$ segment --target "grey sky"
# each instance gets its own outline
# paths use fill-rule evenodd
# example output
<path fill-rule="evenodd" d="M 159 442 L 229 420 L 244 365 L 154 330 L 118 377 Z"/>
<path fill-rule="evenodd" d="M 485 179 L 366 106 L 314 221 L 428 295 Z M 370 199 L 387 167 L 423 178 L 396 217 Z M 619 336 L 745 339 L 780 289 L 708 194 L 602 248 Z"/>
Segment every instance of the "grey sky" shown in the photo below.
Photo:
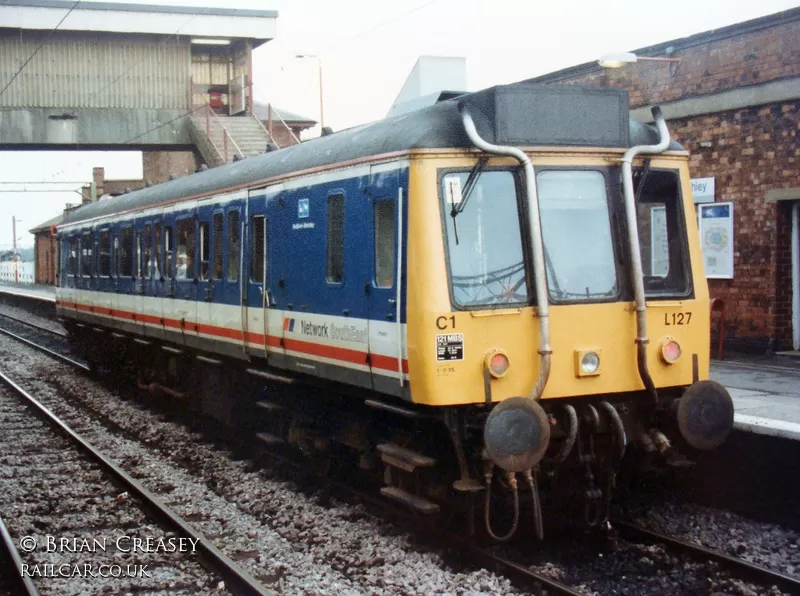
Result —
<path fill-rule="evenodd" d="M 465 56 L 467 60 L 467 91 L 515 81 L 594 59 L 605 53 L 634 49 L 751 19 L 797 6 L 797 0 L 673 0 L 668 5 L 628 0 L 583 1 L 497 0 L 413 0 L 406 2 L 367 0 L 125 0 L 145 4 L 156 4 L 271 9 L 278 10 L 277 37 L 254 52 L 255 98 L 315 119 L 319 119 L 319 95 L 316 59 L 295 59 L 297 53 L 319 55 L 323 67 L 325 123 L 336 130 L 384 117 L 419 55 Z M 110 178 L 141 178 L 141 160 L 136 154 L 68 152 L 0 152 L 0 181 L 90 180 L 92 167 L 104 165 Z M 64 204 L 80 198 L 75 193 L 4 193 L 0 193 L 0 249 L 11 245 L 12 214 L 23 220 L 18 229 L 21 246 L 33 244 L 27 229 L 57 214 Z"/>

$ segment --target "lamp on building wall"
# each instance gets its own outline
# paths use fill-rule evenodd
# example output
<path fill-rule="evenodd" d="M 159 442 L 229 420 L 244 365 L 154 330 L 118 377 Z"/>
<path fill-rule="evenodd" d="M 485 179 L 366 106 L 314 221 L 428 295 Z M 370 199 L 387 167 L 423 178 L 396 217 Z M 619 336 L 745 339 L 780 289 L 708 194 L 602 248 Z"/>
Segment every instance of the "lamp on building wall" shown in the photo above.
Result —
<path fill-rule="evenodd" d="M 650 61 L 674 63 L 678 63 L 682 60 L 679 58 L 657 57 L 640 57 L 633 53 L 628 52 L 624 53 L 609 54 L 601 57 L 598 61 L 599 65 L 606 68 L 617 68 L 640 61 Z"/>
<path fill-rule="evenodd" d="M 198 45 L 230 45 L 232 41 L 228 39 L 210 38 L 191 38 L 190 43 Z"/>
<path fill-rule="evenodd" d="M 320 117 L 320 129 L 322 130 L 324 126 L 323 97 L 323 86 L 322 69 L 322 65 L 320 57 L 316 55 L 306 54 L 299 54 L 294 57 L 299 59 L 310 58 L 316 59 L 318 63 L 319 81 L 319 99 L 320 107 L 319 105 Z"/>

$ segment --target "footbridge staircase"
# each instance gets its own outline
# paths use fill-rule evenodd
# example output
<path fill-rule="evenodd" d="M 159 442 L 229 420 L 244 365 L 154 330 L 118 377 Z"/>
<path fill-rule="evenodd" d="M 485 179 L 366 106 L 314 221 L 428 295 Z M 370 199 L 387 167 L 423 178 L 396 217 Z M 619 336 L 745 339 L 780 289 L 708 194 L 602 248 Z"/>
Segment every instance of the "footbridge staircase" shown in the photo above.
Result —
<path fill-rule="evenodd" d="M 208 105 L 194 113 L 191 119 L 191 133 L 197 148 L 206 163 L 210 167 L 214 167 L 237 160 L 264 153 L 270 144 L 275 144 L 263 124 L 256 116 L 249 113 L 243 113 L 235 115 L 217 115 Z"/>

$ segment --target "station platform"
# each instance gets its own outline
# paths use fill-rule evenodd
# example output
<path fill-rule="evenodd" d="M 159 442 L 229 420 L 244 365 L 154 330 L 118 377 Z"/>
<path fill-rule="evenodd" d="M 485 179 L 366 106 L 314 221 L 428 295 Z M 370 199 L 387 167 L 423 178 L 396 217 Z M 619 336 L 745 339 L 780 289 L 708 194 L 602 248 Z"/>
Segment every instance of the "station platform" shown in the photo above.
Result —
<path fill-rule="evenodd" d="M 800 359 L 780 356 L 764 356 L 762 357 L 738 357 L 722 360 L 712 360 L 710 370 L 710 378 L 720 383 L 728 389 L 734 401 L 734 428 L 742 431 L 796 440 L 800 440 Z"/>
<path fill-rule="evenodd" d="M 50 285 L 28 284 L 12 284 L 4 282 L 0 282 L 0 293 L 24 298 L 41 300 L 47 302 L 55 303 L 55 287 Z"/>

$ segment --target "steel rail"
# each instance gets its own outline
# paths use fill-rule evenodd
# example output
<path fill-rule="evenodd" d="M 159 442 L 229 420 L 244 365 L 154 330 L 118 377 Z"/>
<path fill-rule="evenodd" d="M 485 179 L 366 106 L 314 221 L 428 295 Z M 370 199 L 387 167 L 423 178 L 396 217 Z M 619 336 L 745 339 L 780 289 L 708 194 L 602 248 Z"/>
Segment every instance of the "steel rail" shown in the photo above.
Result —
<path fill-rule="evenodd" d="M 7 557 L 13 564 L 18 573 L 12 574 L 17 583 L 18 587 L 22 589 L 21 593 L 30 596 L 39 596 L 39 592 L 33 583 L 30 577 L 22 574 L 22 560 L 14 542 L 9 533 L 6 526 L 0 517 L 0 536 L 2 539 L 2 547 L 5 552 Z"/>
<path fill-rule="evenodd" d="M 800 579 L 792 577 L 720 552 L 651 530 L 642 527 L 636 524 L 615 519 L 612 524 L 624 533 L 630 534 L 663 543 L 672 548 L 689 552 L 692 555 L 720 562 L 745 574 L 756 581 L 766 582 L 770 585 L 777 585 L 791 593 L 800 593 Z"/>
<path fill-rule="evenodd" d="M 1 316 L 19 323 L 26 325 L 35 329 L 55 335 L 62 338 L 68 338 L 67 334 L 60 331 L 55 330 L 33 323 L 24 320 L 5 313 L 0 313 L 0 317 Z"/>
<path fill-rule="evenodd" d="M 69 365 L 80 369 L 86 372 L 91 372 L 90 367 L 67 356 L 65 356 L 20 336 L 0 327 L 0 333 L 8 336 L 48 355 Z"/>
<path fill-rule="evenodd" d="M 506 576 L 514 576 L 517 580 L 530 584 L 538 584 L 547 588 L 545 594 L 559 594 L 567 596 L 582 596 L 583 592 L 576 591 L 567 585 L 531 570 L 520 564 L 492 552 L 490 548 L 484 548 L 477 545 L 468 537 L 453 532 L 445 531 L 434 537 L 449 547 L 454 547 L 472 559 L 479 565 L 488 569 L 490 564 L 507 569 Z M 358 502 L 367 503 L 391 516 L 399 518 L 416 525 L 419 530 L 430 533 L 430 528 L 420 524 L 420 518 L 409 511 L 400 508 L 382 498 L 370 493 L 356 489 L 344 482 L 316 474 L 294 458 L 288 456 L 255 441 L 253 445 L 257 451 L 278 462 L 296 469 L 306 474 L 312 474 L 325 486 L 342 491 Z"/>
<path fill-rule="evenodd" d="M 80 436 L 50 410 L 33 397 L 6 375 L 0 371 L 0 379 L 30 406 L 43 418 L 75 443 L 78 447 L 107 472 L 127 491 L 140 499 L 148 510 L 155 514 L 160 520 L 183 536 L 195 540 L 201 555 L 214 571 L 222 577 L 227 588 L 238 596 L 249 596 L 254 595 L 265 596 L 271 594 L 259 582 L 211 543 L 201 534 L 169 508 L 157 497 L 115 463 Z"/>

